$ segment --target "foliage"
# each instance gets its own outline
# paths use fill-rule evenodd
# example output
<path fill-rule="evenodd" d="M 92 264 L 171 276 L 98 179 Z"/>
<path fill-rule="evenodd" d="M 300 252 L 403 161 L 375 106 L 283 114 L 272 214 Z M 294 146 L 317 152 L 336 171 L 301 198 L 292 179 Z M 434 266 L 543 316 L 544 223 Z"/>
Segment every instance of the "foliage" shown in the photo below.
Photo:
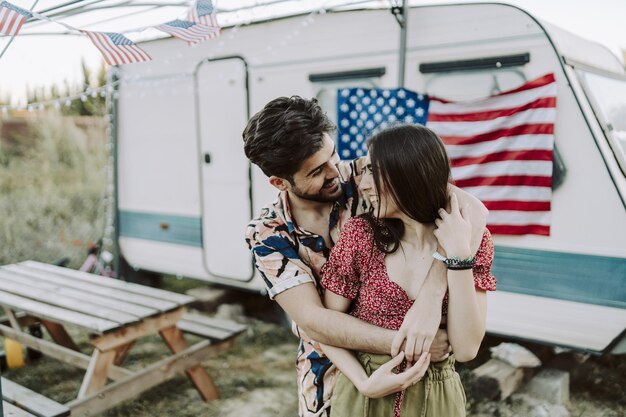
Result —
<path fill-rule="evenodd" d="M 52 262 L 66 256 L 71 258 L 73 267 L 79 267 L 86 254 L 86 248 L 89 242 L 97 241 L 103 232 L 106 147 L 105 123 L 101 118 L 93 119 L 88 123 L 82 118 L 71 118 L 48 114 L 30 121 L 20 121 L 28 124 L 27 137 L 17 137 L 16 143 L 10 147 L 5 137 L 0 137 L 0 225 L 0 264 L 14 263 L 28 259 Z"/>
<path fill-rule="evenodd" d="M 59 101 L 60 108 L 63 115 L 70 116 L 104 116 L 106 111 L 105 98 L 103 94 L 99 94 L 96 90 L 106 84 L 106 69 L 103 62 L 95 75 L 83 61 L 81 62 L 82 78 L 80 83 L 72 86 L 69 81 L 65 80 L 63 84 L 63 89 L 55 85 L 47 89 L 44 87 L 36 87 L 32 89 L 28 88 L 27 99 L 29 104 L 34 103 L 52 101 L 66 97 L 78 97 L 64 102 Z"/>

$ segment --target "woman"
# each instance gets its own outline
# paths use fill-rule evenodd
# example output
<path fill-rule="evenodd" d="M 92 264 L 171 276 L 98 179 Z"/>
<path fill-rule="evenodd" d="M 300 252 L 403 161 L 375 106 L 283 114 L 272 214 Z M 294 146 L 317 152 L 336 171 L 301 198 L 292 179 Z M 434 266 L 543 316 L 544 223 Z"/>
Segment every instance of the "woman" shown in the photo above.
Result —
<path fill-rule="evenodd" d="M 471 247 L 471 228 L 465 208 L 459 208 L 456 196 L 449 191 L 450 166 L 444 145 L 434 132 L 419 125 L 401 125 L 384 130 L 371 138 L 360 187 L 372 207 L 371 213 L 354 218 L 347 222 L 322 271 L 326 307 L 343 311 L 376 325 L 397 330 L 427 278 L 447 280 L 448 294 L 442 295 L 443 315 L 454 355 L 439 363 L 431 363 L 427 352 L 407 371 L 415 374 L 415 384 L 392 396 L 394 383 L 388 367 L 404 367 L 402 354 L 395 357 L 360 353 L 356 355 L 344 349 L 324 345 L 324 351 L 342 372 L 335 384 L 331 406 L 331 417 L 355 416 L 431 416 L 448 417 L 465 416 L 465 397 L 459 377 L 454 368 L 454 360 L 467 361 L 475 357 L 485 332 L 486 290 L 495 290 L 495 280 L 490 271 L 493 254 L 493 245 L 489 231 L 485 229 L 482 239 L 474 239 L 476 247 Z"/>

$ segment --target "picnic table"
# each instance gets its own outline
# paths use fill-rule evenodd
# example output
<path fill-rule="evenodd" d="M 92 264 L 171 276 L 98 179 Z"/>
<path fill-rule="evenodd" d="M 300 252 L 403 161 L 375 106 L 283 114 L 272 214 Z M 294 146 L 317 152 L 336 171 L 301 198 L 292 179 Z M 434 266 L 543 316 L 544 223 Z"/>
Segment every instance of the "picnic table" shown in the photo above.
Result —
<path fill-rule="evenodd" d="M 0 333 L 44 354 L 86 370 L 77 397 L 65 405 L 71 410 L 71 416 L 92 416 L 159 384 L 184 371 L 205 401 L 217 398 L 219 393 L 211 378 L 200 364 L 215 352 L 229 348 L 233 341 L 233 335 L 242 330 L 210 329 L 215 338 L 207 339 L 190 346 L 184 336 L 182 328 L 201 329 L 199 335 L 207 330 L 201 318 L 193 317 L 189 320 L 183 320 L 187 306 L 194 298 L 185 295 L 32 261 L 0 267 L 0 303 L 6 315 L 0 326 Z M 134 373 L 121 365 L 125 356 L 137 340 L 155 333 L 161 335 L 172 354 Z M 65 328 L 66 324 L 73 326 L 89 334 L 89 342 L 94 348 L 91 355 L 82 353 Z M 35 322 L 41 323 L 47 330 L 54 342 L 32 336 L 21 328 Z M 108 378 L 115 382 L 107 384 Z"/>

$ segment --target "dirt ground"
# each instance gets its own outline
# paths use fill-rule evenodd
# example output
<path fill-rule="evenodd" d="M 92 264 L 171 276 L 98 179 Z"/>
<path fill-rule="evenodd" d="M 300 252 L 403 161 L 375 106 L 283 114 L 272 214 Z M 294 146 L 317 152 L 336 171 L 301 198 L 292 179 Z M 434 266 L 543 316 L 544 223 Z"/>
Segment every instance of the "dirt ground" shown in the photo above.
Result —
<path fill-rule="evenodd" d="M 294 363 L 297 340 L 285 327 L 278 324 L 276 310 L 261 296 L 246 295 L 242 301 L 246 316 L 239 319 L 249 324 L 247 331 L 239 337 L 233 348 L 206 361 L 204 365 L 214 379 L 221 392 L 221 399 L 205 404 L 185 376 L 181 376 L 144 393 L 135 399 L 121 404 L 101 414 L 103 416 L 153 417 L 157 416 L 250 417 L 268 417 L 297 416 L 297 411 Z M 626 356 L 608 356 L 604 357 L 592 357 L 570 369 L 570 403 L 566 406 L 571 417 L 618 417 L 626 415 Z M 83 371 L 46 357 L 28 363 L 25 368 L 10 370 L 3 373 L 6 377 L 62 403 L 72 400 L 78 391 Z M 538 416 L 552 417 L 539 407 L 532 407 L 517 397 L 498 402 L 477 402 L 469 396 L 469 416 L 531 417 Z M 124 365 L 131 369 L 138 369 L 167 355 L 167 348 L 157 335 L 139 342 L 131 351 Z M 487 337 L 477 360 L 458 366 L 459 371 L 466 387 L 471 370 L 490 358 L 487 348 L 502 341 Z M 79 333 L 69 329 L 84 352 L 90 351 L 87 340 L 79 338 Z M 189 336 L 191 343 L 200 340 Z M 174 284 L 170 289 L 182 290 Z"/>

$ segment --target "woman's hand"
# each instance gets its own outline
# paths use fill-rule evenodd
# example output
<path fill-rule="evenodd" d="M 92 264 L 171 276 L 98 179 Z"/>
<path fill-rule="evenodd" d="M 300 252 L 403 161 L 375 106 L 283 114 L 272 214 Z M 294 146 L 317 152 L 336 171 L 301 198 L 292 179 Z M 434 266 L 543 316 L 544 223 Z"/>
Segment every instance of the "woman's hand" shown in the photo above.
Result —
<path fill-rule="evenodd" d="M 471 256 L 470 243 L 472 229 L 469 220 L 468 209 L 467 205 L 460 209 L 456 195 L 453 191 L 450 196 L 450 214 L 444 209 L 439 209 L 439 214 L 440 218 L 435 220 L 436 227 L 434 234 L 440 244 L 445 251 L 448 258 L 455 257 L 459 259 L 465 259 Z"/>
<path fill-rule="evenodd" d="M 396 374 L 392 372 L 397 366 L 401 364 L 404 358 L 404 353 L 402 352 L 379 368 L 366 379 L 357 385 L 357 389 L 365 396 L 369 398 L 380 398 L 406 389 L 421 380 L 426 372 L 430 363 L 430 353 L 423 353 L 414 365 L 402 372 Z"/>

